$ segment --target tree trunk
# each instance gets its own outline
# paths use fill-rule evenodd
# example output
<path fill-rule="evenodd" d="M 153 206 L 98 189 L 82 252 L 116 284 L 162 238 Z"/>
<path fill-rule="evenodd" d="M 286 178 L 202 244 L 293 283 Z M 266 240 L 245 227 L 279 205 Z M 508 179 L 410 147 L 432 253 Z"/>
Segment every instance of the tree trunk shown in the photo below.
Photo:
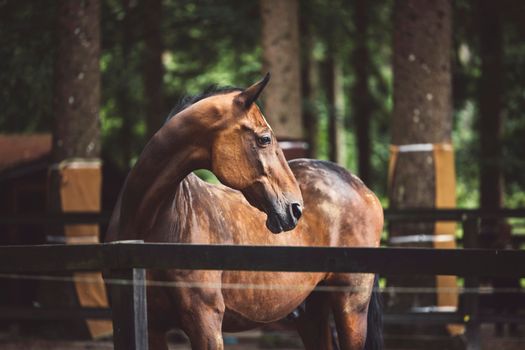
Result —
<path fill-rule="evenodd" d="M 300 58 L 299 39 L 298 0 L 260 0 L 262 24 L 263 69 L 270 72 L 272 76 L 270 83 L 263 94 L 265 115 L 277 136 L 281 140 L 304 140 L 304 135 L 302 124 Z"/>
<path fill-rule="evenodd" d="M 481 73 L 479 97 L 480 131 L 480 148 L 481 152 L 480 169 L 480 204 L 482 209 L 492 210 L 501 208 L 503 201 L 502 151 L 501 139 L 502 127 L 502 32 L 500 14 L 500 3 L 486 0 L 478 0 L 478 10 L 481 59 Z M 484 229 L 488 233 L 497 234 L 495 223 L 485 222 Z"/>
<path fill-rule="evenodd" d="M 100 104 L 100 74 L 99 67 L 100 45 L 100 0 L 73 1 L 62 0 L 58 2 L 57 31 L 56 36 L 58 43 L 55 64 L 54 111 L 55 116 L 52 155 L 53 163 L 49 172 L 49 211 L 54 212 L 85 211 L 100 211 L 101 170 L 99 158 L 100 154 L 99 108 Z M 81 276 L 85 278 L 96 278 L 100 282 L 87 284 L 78 282 L 72 284 L 42 285 L 40 296 L 43 303 L 56 306 L 73 305 L 100 307 L 107 306 L 106 295 L 100 274 L 88 273 Z M 66 225 L 48 228 L 48 237 L 51 242 L 63 241 L 67 243 L 82 242 L 98 243 L 98 225 Z M 111 331 L 111 323 L 107 321 L 96 321 L 88 320 L 87 325 L 91 336 L 96 337 Z M 69 336 L 75 331 L 85 334 L 84 321 L 68 322 L 63 325 Z"/>
<path fill-rule="evenodd" d="M 96 0 L 74 1 L 65 1 L 60 1 L 57 36 L 58 44 L 55 67 L 55 80 L 54 111 L 55 117 L 53 147 L 53 158 L 55 162 L 74 157 L 93 158 L 98 158 L 100 154 L 99 108 L 100 102 L 100 74 L 99 69 L 100 41 L 100 2 Z"/>
<path fill-rule="evenodd" d="M 451 140 L 452 118 L 450 60 L 451 38 L 451 5 L 449 0 L 422 1 L 418 0 L 396 0 L 394 7 L 394 109 L 391 127 L 393 150 L 391 160 L 394 164 L 390 180 L 390 207 L 395 208 L 431 208 L 435 206 L 437 189 L 436 160 L 433 156 L 432 147 L 436 144 L 449 144 Z M 437 301 L 435 294 L 426 294 L 412 295 L 400 294 L 391 297 L 389 303 L 394 311 L 405 311 L 414 307 L 435 306 Z M 396 237 L 412 235 L 434 235 L 434 224 L 392 224 L 390 228 L 390 237 L 391 243 Z M 413 276 L 402 278 L 389 278 L 389 285 L 410 287 L 435 286 L 435 276 Z M 401 151 L 394 146 L 424 144 Z M 432 243 L 414 243 L 409 246 L 432 246 Z M 446 165 L 453 168 L 453 163 Z"/>
<path fill-rule="evenodd" d="M 120 56 L 121 65 L 119 71 L 119 77 L 116 97 L 118 109 L 122 119 L 122 126 L 120 130 L 120 147 L 122 151 L 122 160 L 125 170 L 129 169 L 131 165 L 132 153 L 132 131 L 133 125 L 132 108 L 130 108 L 130 94 L 128 85 L 128 81 L 131 71 L 126 63 L 129 62 L 129 55 L 132 48 L 132 30 L 131 11 L 130 0 L 123 0 L 122 4 L 124 16 L 120 26 L 121 38 L 121 58 Z"/>
<path fill-rule="evenodd" d="M 325 85 L 328 108 L 328 157 L 330 161 L 343 164 L 344 162 L 343 156 L 342 137 L 343 137 L 342 130 L 343 126 L 341 121 L 342 117 L 342 108 L 341 73 L 341 67 L 334 54 L 331 54 L 327 59 L 325 63 Z M 334 52 L 331 48 L 329 51 L 332 53 Z"/>
<path fill-rule="evenodd" d="M 355 47 L 353 55 L 353 64 L 355 72 L 356 81 L 351 94 L 354 119 L 356 124 L 357 153 L 358 157 L 358 172 L 360 177 L 366 185 L 371 183 L 370 163 L 371 157 L 370 132 L 371 110 L 371 99 L 368 85 L 369 69 L 371 65 L 367 45 L 368 15 L 367 0 L 356 0 L 354 3 L 354 20 L 356 32 L 355 39 Z"/>
<path fill-rule="evenodd" d="M 301 33 L 302 52 L 301 69 L 302 97 L 302 111 L 303 113 L 302 117 L 304 130 L 306 135 L 305 139 L 308 145 L 308 149 L 307 156 L 310 158 L 316 158 L 318 153 L 318 120 L 316 114 L 315 106 L 314 102 L 315 98 L 314 87 L 314 71 L 315 63 L 312 56 L 313 44 L 312 32 L 310 23 L 307 17 L 309 14 L 301 14 L 301 21 L 300 25 Z"/>
<path fill-rule="evenodd" d="M 151 0 L 146 3 L 143 10 L 144 16 L 144 41 L 145 45 L 144 56 L 144 68 L 143 73 L 145 98 L 146 104 L 146 117 L 148 138 L 154 134 L 162 125 L 167 114 L 164 107 L 163 90 L 163 77 L 164 71 L 162 62 L 163 44 L 161 29 L 162 15 L 162 0 Z"/>

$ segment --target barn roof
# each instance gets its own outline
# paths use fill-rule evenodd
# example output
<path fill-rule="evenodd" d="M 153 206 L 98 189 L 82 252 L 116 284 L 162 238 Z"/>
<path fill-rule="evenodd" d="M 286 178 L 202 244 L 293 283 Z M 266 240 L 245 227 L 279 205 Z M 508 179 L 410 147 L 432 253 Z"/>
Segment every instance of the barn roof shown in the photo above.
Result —
<path fill-rule="evenodd" d="M 19 173 L 17 170 L 32 168 L 35 166 L 39 167 L 39 164 L 47 164 L 51 153 L 52 145 L 52 138 L 51 134 L 45 133 L 40 134 L 0 134 L 0 178 L 16 176 L 13 172 Z"/>

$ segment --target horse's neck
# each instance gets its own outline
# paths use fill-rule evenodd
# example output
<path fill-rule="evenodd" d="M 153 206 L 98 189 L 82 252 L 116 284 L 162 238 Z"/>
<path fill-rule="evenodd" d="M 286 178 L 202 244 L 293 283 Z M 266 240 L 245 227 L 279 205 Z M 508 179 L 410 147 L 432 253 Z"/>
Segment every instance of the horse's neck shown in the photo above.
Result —
<path fill-rule="evenodd" d="M 206 167 L 207 159 L 202 146 L 195 142 L 196 137 L 202 136 L 203 130 L 195 130 L 187 120 L 191 116 L 180 116 L 158 131 L 146 146 L 134 167 L 129 174 L 123 191 L 120 218 L 119 239 L 142 239 L 154 225 L 159 209 L 174 190 L 179 187 L 180 183 L 191 171 L 200 167 Z"/>

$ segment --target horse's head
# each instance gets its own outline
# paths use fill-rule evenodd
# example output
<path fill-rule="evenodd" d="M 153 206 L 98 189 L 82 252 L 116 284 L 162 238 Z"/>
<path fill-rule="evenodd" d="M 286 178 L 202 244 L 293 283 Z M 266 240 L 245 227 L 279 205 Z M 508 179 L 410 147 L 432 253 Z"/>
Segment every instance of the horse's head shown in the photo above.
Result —
<path fill-rule="evenodd" d="M 269 73 L 263 80 L 242 91 L 237 91 L 215 97 L 221 100 L 217 109 L 219 116 L 219 125 L 216 132 L 211 149 L 211 170 L 223 184 L 241 191 L 250 204 L 267 214 L 266 226 L 273 234 L 294 229 L 302 213 L 302 198 L 300 190 L 295 178 L 271 129 L 255 102 L 269 80 Z"/>

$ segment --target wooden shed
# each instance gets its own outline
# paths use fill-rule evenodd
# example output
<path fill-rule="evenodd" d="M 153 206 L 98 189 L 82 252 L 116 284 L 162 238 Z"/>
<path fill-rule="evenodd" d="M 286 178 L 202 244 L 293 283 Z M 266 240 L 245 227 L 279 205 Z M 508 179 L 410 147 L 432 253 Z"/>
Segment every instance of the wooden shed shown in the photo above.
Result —
<path fill-rule="evenodd" d="M 0 217 L 21 216 L 44 216 L 48 211 L 48 172 L 51 165 L 52 134 L 32 134 L 14 135 L 0 134 Z M 0 245 L 63 243 L 65 239 L 61 242 L 57 233 L 65 230 L 51 230 L 41 223 L 29 220 L 20 224 L 12 224 L 0 223 Z M 13 306 L 33 306 L 40 303 L 40 290 L 41 285 L 38 281 L 15 279 L 0 279 L 0 305 Z M 102 196 L 101 201 L 102 211 L 110 211 L 116 200 L 125 175 L 109 162 L 105 162 L 102 171 Z M 89 300 L 95 299 L 102 300 L 103 289 L 98 288 L 98 291 L 88 290 L 87 294 L 98 294 L 96 295 L 76 295 L 79 305 L 87 305 L 82 299 Z M 99 331 L 94 331 L 88 323 L 92 336 L 96 336 Z M 82 286 L 83 294 L 89 288 Z M 100 232 L 104 233 L 106 228 L 102 227 Z"/>

